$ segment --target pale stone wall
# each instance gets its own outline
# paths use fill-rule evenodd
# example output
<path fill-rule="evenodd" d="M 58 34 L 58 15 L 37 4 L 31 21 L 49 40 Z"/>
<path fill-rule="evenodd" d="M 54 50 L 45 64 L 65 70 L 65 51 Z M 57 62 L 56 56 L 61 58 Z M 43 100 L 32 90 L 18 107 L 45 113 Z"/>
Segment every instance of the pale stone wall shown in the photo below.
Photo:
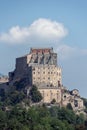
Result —
<path fill-rule="evenodd" d="M 80 98 L 79 97 L 75 97 L 73 101 L 72 100 L 71 104 L 73 108 L 73 110 L 80 110 L 84 108 L 83 100 Z"/>
<path fill-rule="evenodd" d="M 28 66 L 31 60 L 32 55 L 30 54 L 28 54 L 27 57 L 27 62 Z"/>
<path fill-rule="evenodd" d="M 8 78 L 9 77 L 0 77 L 0 84 L 5 83 L 9 81 Z"/>
<path fill-rule="evenodd" d="M 63 106 L 67 106 L 68 103 L 71 103 L 71 105 L 74 111 L 79 110 L 85 109 L 84 108 L 83 100 L 78 96 L 80 94 L 76 92 L 78 92 L 78 90 L 74 90 L 76 91 L 72 91 L 76 93 L 73 93 L 77 95 L 72 95 L 69 93 L 63 93 L 62 100 L 62 104 Z"/>
<path fill-rule="evenodd" d="M 38 88 L 38 86 L 42 86 L 47 85 L 44 87 L 53 87 L 54 86 L 55 88 L 56 86 L 57 88 L 59 81 L 61 85 L 62 83 L 62 79 L 61 68 L 59 68 L 54 65 L 36 65 L 32 67 L 32 79 L 33 79 L 32 83 L 36 85 Z"/>
<path fill-rule="evenodd" d="M 43 99 L 42 102 L 47 103 L 51 103 L 51 102 L 54 98 L 56 101 L 56 103 L 60 103 L 61 101 L 61 90 L 57 88 L 53 89 L 55 88 L 44 88 L 46 87 L 42 88 L 43 89 L 40 88 L 38 89 L 42 95 Z"/>
<path fill-rule="evenodd" d="M 75 89 L 71 91 L 72 96 L 73 95 L 80 96 L 79 93 L 80 92 L 76 89 Z"/>
<path fill-rule="evenodd" d="M 63 93 L 62 96 L 62 104 L 63 106 L 67 106 L 67 104 L 68 104 L 70 100 L 70 95 L 71 97 L 70 93 Z"/>

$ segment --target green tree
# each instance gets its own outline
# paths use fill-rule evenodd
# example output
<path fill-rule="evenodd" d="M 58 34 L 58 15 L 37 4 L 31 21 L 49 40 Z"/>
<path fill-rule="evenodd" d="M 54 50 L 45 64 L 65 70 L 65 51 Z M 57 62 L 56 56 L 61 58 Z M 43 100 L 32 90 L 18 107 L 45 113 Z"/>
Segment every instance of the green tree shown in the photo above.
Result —
<path fill-rule="evenodd" d="M 0 111 L 0 130 L 4 130 L 7 126 L 7 117 L 6 112 L 5 112 L 1 110 Z"/>
<path fill-rule="evenodd" d="M 55 106 L 53 107 L 52 107 L 49 109 L 50 113 L 50 114 L 52 117 L 56 117 L 57 119 L 58 115 L 58 111 L 61 109 L 59 107 Z"/>
<path fill-rule="evenodd" d="M 53 119 L 52 117 L 51 124 L 52 130 L 67 130 L 65 124 L 64 125 L 63 121 L 60 120 L 54 117 Z"/>
<path fill-rule="evenodd" d="M 17 91 L 25 90 L 25 88 L 28 84 L 28 79 L 27 78 L 24 78 L 20 79 L 20 80 L 15 82 L 14 85 Z"/>
<path fill-rule="evenodd" d="M 22 91 L 20 92 L 15 90 L 15 91 L 9 94 L 9 98 L 11 102 L 12 105 L 14 105 L 21 102 L 22 100 L 23 102 L 23 100 L 26 96 Z"/>
<path fill-rule="evenodd" d="M 71 110 L 65 108 L 61 108 L 60 110 L 59 108 L 58 114 L 58 118 L 61 120 L 65 120 L 69 123 L 72 124 L 76 124 L 76 117 L 75 113 Z"/>
<path fill-rule="evenodd" d="M 79 114 L 81 115 L 77 115 L 76 118 L 76 124 L 84 124 L 85 120 L 85 118 L 83 114 Z"/>
<path fill-rule="evenodd" d="M 36 103 L 36 102 L 40 102 L 42 100 L 42 96 L 40 92 L 38 90 L 36 86 L 33 86 L 30 91 L 30 96 L 32 101 Z"/>

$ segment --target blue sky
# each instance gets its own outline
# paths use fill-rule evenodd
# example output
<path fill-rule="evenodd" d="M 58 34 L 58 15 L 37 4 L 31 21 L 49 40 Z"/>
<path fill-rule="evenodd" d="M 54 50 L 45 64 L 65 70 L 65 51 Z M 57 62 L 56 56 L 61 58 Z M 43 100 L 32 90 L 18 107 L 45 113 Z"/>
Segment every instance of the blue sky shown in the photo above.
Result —
<path fill-rule="evenodd" d="M 87 68 L 86 70 L 87 64 L 87 12 L 87 1 L 85 0 L 36 0 L 38 1 L 32 0 L 14 0 L 16 1 L 11 0 L 5 1 L 7 0 L 0 0 L 0 61 L 1 59 L 0 66 L 0 72 L 4 74 L 8 74 L 8 72 L 14 70 L 15 66 L 15 58 L 26 54 L 30 52 L 29 51 L 30 47 L 54 47 L 54 49 L 58 54 L 58 64 L 62 67 L 63 79 L 63 84 L 69 88 L 70 90 L 75 88 L 79 89 L 81 96 L 87 97 L 86 90 L 87 92 Z"/>

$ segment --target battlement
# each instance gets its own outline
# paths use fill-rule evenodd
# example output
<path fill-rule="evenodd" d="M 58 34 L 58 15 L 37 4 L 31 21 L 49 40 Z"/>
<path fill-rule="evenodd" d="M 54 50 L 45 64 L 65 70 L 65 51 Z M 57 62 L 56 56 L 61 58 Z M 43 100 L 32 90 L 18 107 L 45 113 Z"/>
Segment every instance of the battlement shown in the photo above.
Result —
<path fill-rule="evenodd" d="M 42 54 L 46 53 L 50 54 L 48 53 L 53 53 L 53 48 L 36 48 L 38 49 L 34 48 L 31 48 L 30 53 L 34 54 L 38 54 L 38 53 Z"/>

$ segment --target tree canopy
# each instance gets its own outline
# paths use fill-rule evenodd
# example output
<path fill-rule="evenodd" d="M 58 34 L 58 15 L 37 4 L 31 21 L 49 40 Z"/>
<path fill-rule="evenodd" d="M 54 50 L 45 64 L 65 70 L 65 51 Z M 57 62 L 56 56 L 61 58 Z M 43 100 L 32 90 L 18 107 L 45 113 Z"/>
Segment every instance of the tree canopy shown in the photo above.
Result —
<path fill-rule="evenodd" d="M 37 103 L 35 102 L 40 102 L 42 100 L 42 96 L 41 93 L 40 93 L 35 85 L 34 84 L 30 91 L 30 95 L 32 102 Z"/>

